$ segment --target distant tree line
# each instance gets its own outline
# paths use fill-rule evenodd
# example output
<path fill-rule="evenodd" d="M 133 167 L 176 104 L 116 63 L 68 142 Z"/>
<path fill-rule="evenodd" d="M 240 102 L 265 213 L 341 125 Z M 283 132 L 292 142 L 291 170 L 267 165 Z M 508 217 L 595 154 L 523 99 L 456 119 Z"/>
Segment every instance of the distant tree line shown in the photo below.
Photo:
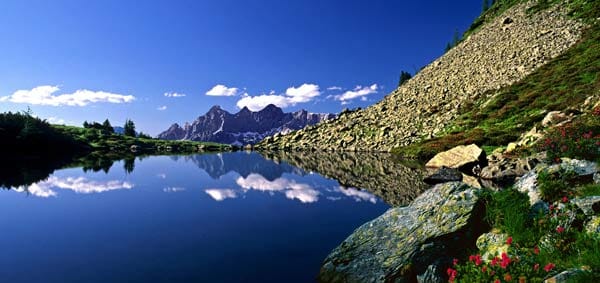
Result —
<path fill-rule="evenodd" d="M 105 134 L 111 134 L 115 133 L 114 128 L 108 119 L 107 119 L 101 124 L 97 122 L 93 122 L 83 121 L 83 127 L 87 129 L 96 129 L 101 131 Z M 123 131 L 123 135 L 133 137 L 138 137 L 148 139 L 152 139 L 152 137 L 142 132 L 137 133 L 135 124 L 132 120 L 128 119 L 124 122 Z"/>
<path fill-rule="evenodd" d="M 403 71 L 402 70 L 399 77 L 399 81 L 398 86 L 399 87 L 405 83 L 407 81 L 412 78 L 412 76 L 409 72 Z"/>
<path fill-rule="evenodd" d="M 14 113 L 10 112 L 4 113 L 0 113 L 0 151 L 12 155 L 34 155 L 38 156 L 43 155 L 63 155 L 67 153 L 73 153 L 79 150 L 83 150 L 85 146 L 71 137 L 60 132 L 55 129 L 46 121 L 33 116 L 33 112 L 29 109 L 26 111 Z"/>

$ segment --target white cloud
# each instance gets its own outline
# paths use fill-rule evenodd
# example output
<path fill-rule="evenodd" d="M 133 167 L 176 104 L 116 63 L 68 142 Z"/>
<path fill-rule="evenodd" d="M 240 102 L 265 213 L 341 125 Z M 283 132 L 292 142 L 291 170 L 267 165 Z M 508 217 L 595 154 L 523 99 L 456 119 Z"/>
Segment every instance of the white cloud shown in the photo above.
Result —
<path fill-rule="evenodd" d="M 320 193 L 308 184 L 297 183 L 296 181 L 284 178 L 280 178 L 270 181 L 263 177 L 262 175 L 253 173 L 248 175 L 246 178 L 240 177 L 236 180 L 237 184 L 244 189 L 249 190 L 253 190 L 273 192 L 281 192 L 285 194 L 286 198 L 291 199 L 296 199 L 304 203 L 310 203 L 318 201 Z"/>
<path fill-rule="evenodd" d="M 354 188 L 348 188 L 340 187 L 336 190 L 344 195 L 352 198 L 356 201 L 367 201 L 375 204 L 377 202 L 377 198 L 374 195 L 364 191 Z"/>
<path fill-rule="evenodd" d="M 167 97 L 171 97 L 175 98 L 184 97 L 187 95 L 185 94 L 183 94 L 175 92 L 167 92 L 163 94 L 165 95 L 163 96 Z"/>
<path fill-rule="evenodd" d="M 230 88 L 229 88 L 224 85 L 218 84 L 213 87 L 213 88 L 206 92 L 206 95 L 211 96 L 234 96 L 238 94 L 239 89 L 234 87 Z"/>
<path fill-rule="evenodd" d="M 125 189 L 131 189 L 135 186 L 128 182 L 124 182 L 115 180 L 102 182 L 89 180 L 83 177 L 74 178 L 72 177 L 62 178 L 51 176 L 46 180 L 26 187 L 24 186 L 14 189 L 19 192 L 28 192 L 35 196 L 47 198 L 58 194 L 51 189 L 55 188 L 71 190 L 77 193 L 83 194 L 98 193 L 114 190 Z"/>
<path fill-rule="evenodd" d="M 131 95 L 124 95 L 100 91 L 93 91 L 84 89 L 78 90 L 70 94 L 53 95 L 60 90 L 58 86 L 47 86 L 39 86 L 29 90 L 19 90 L 8 96 L 1 97 L 0 101 L 9 101 L 15 103 L 27 103 L 37 105 L 64 106 L 85 106 L 91 103 L 105 102 L 110 103 L 128 103 L 134 101 L 135 97 Z"/>
<path fill-rule="evenodd" d="M 166 110 L 167 108 L 167 106 L 165 105 L 158 107 L 157 110 L 162 111 Z"/>
<path fill-rule="evenodd" d="M 160 173 L 156 175 L 158 176 L 157 177 L 162 179 L 166 179 L 167 177 L 166 173 Z"/>
<path fill-rule="evenodd" d="M 254 96 L 244 95 L 236 104 L 238 108 L 248 107 L 249 110 L 254 111 L 258 111 L 270 104 L 273 104 L 281 108 L 285 108 L 291 105 L 290 101 L 287 97 L 280 95 L 264 95 Z"/>
<path fill-rule="evenodd" d="M 335 96 L 335 99 L 343 102 L 357 98 L 361 97 L 362 98 L 374 93 L 377 93 L 378 87 L 377 83 L 367 87 L 357 86 L 354 90 L 350 91 L 346 91 L 346 92 L 340 95 Z"/>
<path fill-rule="evenodd" d="M 342 90 L 342 87 L 336 86 L 330 86 L 332 87 L 328 87 L 327 90 L 333 91 L 338 90 L 336 91 Z"/>
<path fill-rule="evenodd" d="M 236 198 L 237 194 L 234 190 L 230 189 L 208 189 L 204 191 L 211 196 L 214 200 L 218 201 L 222 201 L 228 198 Z"/>
<path fill-rule="evenodd" d="M 66 123 L 64 119 L 62 119 L 55 117 L 48 117 L 46 120 L 51 124 L 60 124 L 64 125 Z"/>
<path fill-rule="evenodd" d="M 318 85 L 305 83 L 298 87 L 289 87 L 283 95 L 275 95 L 275 92 L 271 91 L 269 95 L 265 94 L 256 96 L 251 96 L 245 93 L 243 96 L 236 104 L 239 108 L 247 107 L 254 112 L 262 109 L 268 105 L 273 104 L 281 108 L 285 108 L 289 106 L 293 106 L 299 103 L 304 103 L 312 101 L 313 99 L 321 94 L 320 90 Z"/>

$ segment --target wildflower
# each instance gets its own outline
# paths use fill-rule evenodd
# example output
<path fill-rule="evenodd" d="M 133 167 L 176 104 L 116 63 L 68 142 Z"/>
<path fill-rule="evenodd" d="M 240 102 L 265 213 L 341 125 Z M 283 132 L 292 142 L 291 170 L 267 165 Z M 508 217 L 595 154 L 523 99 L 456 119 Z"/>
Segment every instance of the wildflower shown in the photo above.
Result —
<path fill-rule="evenodd" d="M 476 255 L 475 260 L 475 265 L 477 266 L 481 265 L 482 262 L 481 257 L 480 255 Z"/>
<path fill-rule="evenodd" d="M 550 272 L 555 266 L 556 265 L 552 263 L 548 263 L 544 268 L 544 269 L 546 272 Z"/>
<path fill-rule="evenodd" d="M 540 250 L 538 246 L 535 246 L 533 250 L 533 253 L 537 255 L 540 253 Z"/>
<path fill-rule="evenodd" d="M 497 279 L 493 282 L 496 283 L 500 283 L 502 282 L 498 279 Z"/>
<path fill-rule="evenodd" d="M 561 226 L 559 226 L 556 228 L 556 232 L 559 233 L 559 234 L 564 232 L 565 230 L 565 228 Z"/>
<path fill-rule="evenodd" d="M 449 282 L 454 282 L 455 279 L 457 275 L 457 270 L 450 268 L 447 269 L 447 274 L 449 277 Z"/>
<path fill-rule="evenodd" d="M 538 264 L 540 263 L 536 263 L 536 265 L 535 263 L 533 267 L 534 271 L 538 271 L 540 265 Z"/>
<path fill-rule="evenodd" d="M 487 271 L 487 266 L 483 266 L 481 269 L 483 273 L 486 273 Z"/>
<path fill-rule="evenodd" d="M 562 202 L 564 203 L 567 203 L 569 200 L 567 196 L 565 196 L 562 198 Z"/>
<path fill-rule="evenodd" d="M 498 257 L 494 257 L 491 262 L 491 264 L 490 262 L 491 266 L 495 266 L 497 265 L 499 261 Z"/>
<path fill-rule="evenodd" d="M 453 260 L 453 266 L 456 266 L 458 264 L 459 260 L 455 258 Z"/>
<path fill-rule="evenodd" d="M 510 282 L 512 280 L 512 276 L 508 273 L 504 275 L 504 280 L 508 282 Z"/>
<path fill-rule="evenodd" d="M 512 237 L 508 237 L 506 241 L 506 244 L 510 246 L 512 244 L 513 238 Z"/>
<path fill-rule="evenodd" d="M 508 265 L 509 265 L 511 261 L 510 258 L 506 253 L 502 253 L 501 258 L 502 256 L 502 260 L 500 264 L 503 269 L 506 269 Z"/>
<path fill-rule="evenodd" d="M 549 207 L 550 212 L 554 210 L 555 207 L 552 203 Z"/>
<path fill-rule="evenodd" d="M 524 276 L 520 276 L 519 279 L 519 283 L 526 283 L 526 277 Z"/>

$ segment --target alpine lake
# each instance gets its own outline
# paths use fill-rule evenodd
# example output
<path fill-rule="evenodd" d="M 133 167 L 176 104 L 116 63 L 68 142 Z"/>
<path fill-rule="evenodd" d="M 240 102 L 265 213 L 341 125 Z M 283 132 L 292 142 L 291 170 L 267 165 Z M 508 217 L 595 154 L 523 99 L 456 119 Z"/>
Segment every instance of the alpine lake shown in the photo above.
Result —
<path fill-rule="evenodd" d="M 359 226 L 383 213 L 392 206 L 406 205 L 428 187 L 422 182 L 423 172 L 418 166 L 407 165 L 386 154 L 318 152 L 288 153 L 284 152 L 262 153 L 241 151 L 192 155 L 149 156 L 123 160 L 105 160 L 52 167 L 42 166 L 33 161 L 25 166 L 6 170 L 20 174 L 0 182 L 0 212 L 5 216 L 0 219 L 3 234 L 0 244 L 0 282 L 314 282 L 324 258 Z"/>

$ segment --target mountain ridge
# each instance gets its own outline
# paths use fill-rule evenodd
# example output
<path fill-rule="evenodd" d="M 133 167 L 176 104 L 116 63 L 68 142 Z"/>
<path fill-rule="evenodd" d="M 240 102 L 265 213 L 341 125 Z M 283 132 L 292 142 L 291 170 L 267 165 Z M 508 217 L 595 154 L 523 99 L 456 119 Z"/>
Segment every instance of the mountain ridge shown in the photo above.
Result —
<path fill-rule="evenodd" d="M 198 116 L 192 123 L 187 122 L 182 126 L 177 123 L 172 124 L 169 128 L 157 136 L 159 139 L 174 140 L 183 140 L 206 141 L 225 143 L 241 146 L 248 144 L 254 144 L 265 137 L 279 133 L 284 134 L 291 131 L 301 129 L 309 125 L 314 125 L 323 121 L 336 117 L 336 114 L 326 113 L 310 113 L 304 109 L 294 112 L 286 113 L 280 108 L 272 104 L 269 104 L 261 110 L 254 112 L 245 107 L 241 109 L 237 113 L 233 114 L 223 109 L 218 105 L 213 105 L 204 115 Z"/>

